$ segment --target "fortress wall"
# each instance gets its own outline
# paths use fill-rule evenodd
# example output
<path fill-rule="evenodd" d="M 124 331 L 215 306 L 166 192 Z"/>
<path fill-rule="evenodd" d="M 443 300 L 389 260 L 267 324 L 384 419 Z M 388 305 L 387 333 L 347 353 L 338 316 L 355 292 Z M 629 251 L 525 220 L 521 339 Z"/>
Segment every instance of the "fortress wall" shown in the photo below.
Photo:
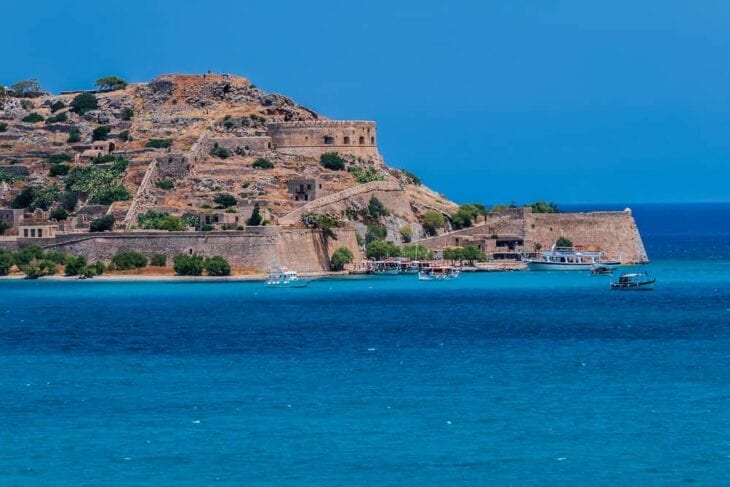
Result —
<path fill-rule="evenodd" d="M 190 155 L 187 153 L 166 153 L 166 155 L 155 157 L 158 175 L 161 178 L 181 179 L 188 175 L 192 169 L 192 164 L 190 161 Z"/>
<path fill-rule="evenodd" d="M 326 152 L 336 152 L 361 156 L 378 156 L 375 122 L 366 121 L 341 121 L 313 120 L 311 121 L 281 122 L 271 122 L 267 124 L 267 130 L 272 140 L 274 148 L 280 153 L 312 157 L 316 157 Z"/>
<path fill-rule="evenodd" d="M 248 154 L 252 152 L 263 152 L 270 151 L 273 145 L 271 137 L 265 136 L 254 136 L 238 137 L 233 136 L 229 137 L 212 137 L 207 140 L 207 148 L 208 153 L 216 143 L 220 146 L 225 148 L 237 154 Z"/>
<path fill-rule="evenodd" d="M 636 223 L 630 211 L 616 212 L 564 213 L 547 214 L 531 213 L 526 216 L 526 239 L 539 243 L 545 249 L 550 248 L 561 235 L 571 240 L 574 245 L 593 246 L 598 248 L 606 253 L 609 258 L 619 259 L 624 263 L 643 262 L 648 262 L 648 258 Z"/>
<path fill-rule="evenodd" d="M 353 229 L 337 229 L 338 240 L 327 242 L 319 231 L 300 228 L 271 227 L 250 227 L 243 231 L 229 232 L 130 232 L 87 234 L 59 235 L 56 240 L 43 240 L 43 246 L 48 250 L 57 250 L 76 255 L 85 255 L 91 260 L 108 260 L 119 251 L 134 250 L 149 257 L 158 253 L 166 253 L 170 261 L 175 255 L 192 253 L 206 256 L 221 255 L 229 261 L 234 269 L 253 269 L 264 272 L 282 265 L 303 272 L 316 272 L 328 270 L 329 258 L 338 247 L 345 246 L 350 249 L 357 260 L 361 258 Z"/>

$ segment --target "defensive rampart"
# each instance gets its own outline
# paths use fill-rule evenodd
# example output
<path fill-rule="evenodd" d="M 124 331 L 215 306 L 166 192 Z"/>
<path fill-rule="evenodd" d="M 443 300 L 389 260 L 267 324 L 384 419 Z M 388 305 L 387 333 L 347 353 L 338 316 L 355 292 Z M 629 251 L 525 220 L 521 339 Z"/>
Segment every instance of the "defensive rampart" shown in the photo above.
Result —
<path fill-rule="evenodd" d="M 347 121 L 309 120 L 307 121 L 279 122 L 271 122 L 267 124 L 267 131 L 272 140 L 274 149 L 281 153 L 313 157 L 317 157 L 326 152 L 335 152 L 363 156 L 378 156 L 375 123 L 370 121 Z"/>

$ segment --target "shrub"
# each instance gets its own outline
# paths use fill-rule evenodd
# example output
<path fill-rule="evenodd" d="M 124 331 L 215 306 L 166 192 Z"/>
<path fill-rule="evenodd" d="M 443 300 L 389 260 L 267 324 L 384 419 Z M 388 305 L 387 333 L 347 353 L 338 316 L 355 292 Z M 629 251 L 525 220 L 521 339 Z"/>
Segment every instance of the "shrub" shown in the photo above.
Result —
<path fill-rule="evenodd" d="M 379 240 L 384 240 L 387 235 L 387 229 L 382 225 L 375 223 L 367 224 L 366 238 L 365 239 L 367 244 Z"/>
<path fill-rule="evenodd" d="M 230 265 L 226 259 L 220 256 L 215 256 L 205 260 L 205 270 L 209 276 L 226 276 L 230 275 L 231 271 Z"/>
<path fill-rule="evenodd" d="M 246 225 L 251 226 L 259 226 L 262 224 L 263 220 L 260 213 L 260 207 L 258 203 L 256 203 L 252 212 L 251 217 L 246 220 Z"/>
<path fill-rule="evenodd" d="M 82 93 L 73 98 L 71 104 L 70 104 L 72 112 L 82 115 L 89 111 L 94 110 L 98 108 L 98 101 L 95 95 L 91 93 Z"/>
<path fill-rule="evenodd" d="M 40 122 L 44 120 L 42 116 L 36 112 L 31 112 L 30 114 L 22 118 L 21 121 L 26 123 L 30 123 L 32 124 Z"/>
<path fill-rule="evenodd" d="M 41 247 L 37 245 L 30 245 L 23 248 L 14 254 L 14 260 L 16 265 L 26 264 L 30 263 L 34 259 L 38 260 L 43 259 L 44 253 Z"/>
<path fill-rule="evenodd" d="M 18 266 L 21 271 L 25 274 L 27 279 L 36 279 L 55 274 L 57 271 L 56 265 L 52 262 L 48 260 L 42 260 L 34 259 L 27 263 Z"/>
<path fill-rule="evenodd" d="M 406 180 L 408 184 L 412 184 L 417 186 L 421 186 L 422 182 L 418 176 L 417 176 L 413 173 L 405 169 L 400 170 L 403 176 Z"/>
<path fill-rule="evenodd" d="M 412 228 L 408 225 L 402 225 L 400 229 L 401 239 L 402 237 L 403 242 L 407 243 L 411 241 L 412 237 Z"/>
<path fill-rule="evenodd" d="M 216 143 L 210 152 L 210 155 L 213 156 L 217 157 L 221 159 L 225 159 L 231 156 L 231 152 L 227 149 L 223 147 L 220 146 Z"/>
<path fill-rule="evenodd" d="M 113 229 L 115 221 L 114 217 L 111 215 L 107 215 L 96 219 L 90 222 L 90 232 L 100 232 L 109 231 Z"/>
<path fill-rule="evenodd" d="M 12 208 L 20 209 L 27 208 L 31 211 L 39 208 L 45 210 L 47 210 L 56 200 L 59 195 L 59 191 L 56 186 L 44 187 L 34 187 L 28 186 L 21 191 L 14 199 L 11 204 Z"/>
<path fill-rule="evenodd" d="M 30 110 L 36 107 L 33 101 L 29 100 L 21 100 L 21 107 L 25 110 Z"/>
<path fill-rule="evenodd" d="M 330 266 L 331 270 L 336 271 L 342 271 L 345 265 L 351 263 L 353 260 L 353 255 L 351 251 L 346 247 L 339 247 L 333 254 L 331 259 Z"/>
<path fill-rule="evenodd" d="M 61 112 L 57 114 L 49 116 L 46 120 L 46 124 L 50 124 L 55 123 L 64 122 L 68 120 L 67 112 Z"/>
<path fill-rule="evenodd" d="M 75 208 L 78 201 L 78 196 L 76 192 L 70 191 L 66 191 L 60 196 L 59 201 L 64 209 L 68 211 L 74 211 Z"/>
<path fill-rule="evenodd" d="M 102 275 L 105 271 L 106 269 L 104 263 L 100 261 L 96 261 L 94 265 L 93 266 L 95 270 L 95 274 L 98 275 Z"/>
<path fill-rule="evenodd" d="M 150 263 L 151 266 L 160 267 L 165 267 L 167 264 L 167 258 L 166 254 L 156 254 L 151 258 Z"/>
<path fill-rule="evenodd" d="M 455 214 L 451 216 L 451 220 L 452 226 L 456 229 L 471 227 L 473 223 L 481 213 L 479 208 L 470 204 L 466 204 L 460 206 Z"/>
<path fill-rule="evenodd" d="M 132 251 L 122 251 L 113 256 L 111 261 L 117 270 L 127 270 L 144 268 L 147 264 L 147 258 L 138 252 Z"/>
<path fill-rule="evenodd" d="M 101 154 L 94 158 L 92 162 L 94 164 L 102 164 L 112 162 L 117 160 L 116 156 L 115 156 L 111 154 Z"/>
<path fill-rule="evenodd" d="M 50 109 L 52 113 L 54 113 L 59 110 L 66 107 L 65 103 L 61 100 L 57 100 L 52 103 L 51 102 Z"/>
<path fill-rule="evenodd" d="M 123 141 L 128 141 L 132 140 L 129 130 L 124 130 L 119 133 L 119 139 Z"/>
<path fill-rule="evenodd" d="M 31 98 L 41 96 L 43 92 L 42 88 L 39 82 L 35 79 L 34 79 L 20 81 L 15 83 L 10 87 L 12 91 L 14 96 L 19 97 L 24 97 Z"/>
<path fill-rule="evenodd" d="M 159 212 L 155 210 L 149 210 L 138 217 L 138 221 L 143 229 L 151 229 L 173 231 L 180 231 L 184 230 L 184 224 L 181 218 L 170 214 L 166 212 Z"/>
<path fill-rule="evenodd" d="M 0 249 L 0 276 L 4 276 L 8 275 L 10 270 L 14 264 L 14 259 L 12 253 L 4 249 Z"/>
<path fill-rule="evenodd" d="M 172 139 L 150 139 L 145 145 L 145 147 L 152 148 L 160 149 L 164 149 L 168 148 L 172 146 Z"/>
<path fill-rule="evenodd" d="M 368 258 L 379 260 L 388 257 L 396 257 L 400 255 L 400 250 L 398 246 L 390 242 L 387 242 L 383 240 L 377 240 L 367 245 L 366 250 L 366 254 Z"/>
<path fill-rule="evenodd" d="M 258 158 L 253 162 L 252 167 L 258 169 L 270 169 L 274 168 L 274 164 L 272 162 L 265 158 Z"/>
<path fill-rule="evenodd" d="M 92 141 L 107 140 L 108 136 L 112 129 L 108 126 L 102 125 L 102 126 L 95 128 L 92 133 Z"/>
<path fill-rule="evenodd" d="M 96 204 L 110 204 L 115 201 L 123 201 L 131 198 L 126 188 L 121 184 L 121 180 L 128 163 L 125 159 L 119 159 L 114 162 L 110 168 L 103 168 L 90 166 L 82 167 L 75 167 L 70 170 L 66 178 L 66 189 L 78 193 L 84 193 L 89 195 L 89 202 Z"/>
<path fill-rule="evenodd" d="M 463 249 L 460 247 L 452 247 L 443 250 L 443 257 L 445 260 L 456 261 L 461 261 L 463 254 Z"/>
<path fill-rule="evenodd" d="M 173 189 L 174 187 L 174 183 L 172 180 L 168 179 L 164 179 L 156 182 L 156 187 L 168 191 Z"/>
<path fill-rule="evenodd" d="M 49 171 L 49 176 L 51 177 L 64 176 L 68 174 L 70 167 L 69 165 L 65 164 L 56 164 L 51 167 Z"/>
<path fill-rule="evenodd" d="M 0 122 L 0 132 L 6 132 L 8 127 L 7 123 L 3 122 Z"/>
<path fill-rule="evenodd" d="M 462 260 L 468 261 L 469 265 L 473 266 L 475 261 L 482 261 L 486 260 L 485 254 L 477 247 L 473 245 L 466 245 L 462 250 Z"/>
<path fill-rule="evenodd" d="M 527 206 L 531 207 L 533 213 L 556 213 L 560 211 L 556 203 L 552 202 L 538 201 Z"/>
<path fill-rule="evenodd" d="M 402 247 L 401 252 L 401 256 L 413 260 L 430 260 L 432 257 L 432 252 L 427 248 L 419 244 L 414 245 L 409 245 Z"/>
<path fill-rule="evenodd" d="M 129 107 L 125 107 L 121 112 L 121 119 L 127 121 L 131 120 L 134 115 L 134 111 L 133 109 Z"/>
<path fill-rule="evenodd" d="M 50 251 L 45 253 L 44 258 L 46 260 L 48 260 L 56 264 L 64 265 L 71 256 L 59 251 Z"/>
<path fill-rule="evenodd" d="M 320 162 L 323 167 L 327 169 L 334 170 L 345 170 L 345 161 L 338 153 L 334 152 L 329 152 L 321 155 L 320 158 Z"/>
<path fill-rule="evenodd" d="M 64 273 L 67 276 L 74 276 L 78 275 L 83 268 L 87 266 L 87 258 L 84 256 L 69 256 L 65 262 Z"/>
<path fill-rule="evenodd" d="M 555 246 L 558 247 L 573 247 L 573 243 L 570 239 L 560 236 L 556 241 Z"/>
<path fill-rule="evenodd" d="M 21 209 L 28 208 L 31 204 L 34 198 L 35 194 L 35 187 L 27 186 L 15 197 L 11 203 L 11 207 L 15 209 Z"/>
<path fill-rule="evenodd" d="M 375 220 L 379 219 L 381 217 L 390 215 L 390 212 L 383 204 L 379 199 L 374 196 L 370 198 L 368 205 L 368 212 L 371 218 Z"/>
<path fill-rule="evenodd" d="M 334 229 L 342 226 L 342 222 L 337 218 L 327 214 L 307 213 L 301 216 L 301 221 L 306 227 L 311 228 L 320 229 L 325 237 L 326 238 L 331 238 L 335 240 L 337 239 L 337 235 Z"/>
<path fill-rule="evenodd" d="M 69 216 L 68 211 L 63 208 L 56 208 L 51 212 L 50 217 L 52 219 L 58 221 L 65 221 L 68 217 Z"/>
<path fill-rule="evenodd" d="M 196 255 L 187 255 L 181 254 L 174 257 L 173 262 L 173 267 L 176 274 L 188 276 L 201 276 L 205 266 L 204 258 Z"/>
<path fill-rule="evenodd" d="M 100 91 L 112 91 L 126 88 L 128 82 L 116 76 L 107 76 L 99 79 L 94 83 Z"/>
<path fill-rule="evenodd" d="M 348 172 L 355 178 L 358 183 L 363 184 L 375 181 L 380 181 L 385 179 L 383 175 L 378 172 L 374 167 L 362 167 L 353 165 L 348 168 Z"/>
<path fill-rule="evenodd" d="M 69 132 L 68 138 L 67 139 L 67 143 L 75 143 L 80 141 L 81 139 L 81 133 L 79 129 L 75 127 L 73 127 Z"/>
<path fill-rule="evenodd" d="M 11 226 L 9 223 L 1 222 L 0 223 L 0 236 L 4 234 L 7 230 L 11 228 Z"/>
<path fill-rule="evenodd" d="M 47 162 L 51 164 L 57 164 L 65 162 L 70 162 L 73 160 L 72 156 L 66 153 L 59 153 L 51 155 L 47 158 Z"/>
<path fill-rule="evenodd" d="M 438 230 L 444 227 L 446 223 L 445 217 L 440 213 L 434 210 L 427 210 L 423 215 L 421 219 L 421 223 L 425 231 L 428 235 L 433 236 L 437 234 Z"/>
<path fill-rule="evenodd" d="M 237 205 L 237 201 L 234 196 L 228 193 L 219 193 L 214 197 L 214 202 L 224 208 L 231 207 Z"/>

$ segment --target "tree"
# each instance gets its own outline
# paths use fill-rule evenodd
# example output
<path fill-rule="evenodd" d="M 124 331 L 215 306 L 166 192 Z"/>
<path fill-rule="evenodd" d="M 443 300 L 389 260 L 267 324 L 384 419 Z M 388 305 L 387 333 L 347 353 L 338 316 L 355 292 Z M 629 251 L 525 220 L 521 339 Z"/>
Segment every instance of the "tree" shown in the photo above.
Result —
<path fill-rule="evenodd" d="M 345 170 L 345 161 L 338 153 L 334 152 L 329 152 L 321 155 L 320 160 L 321 165 L 327 169 L 334 170 Z"/>
<path fill-rule="evenodd" d="M 303 215 L 302 214 L 301 221 L 306 227 L 311 228 L 320 229 L 326 238 L 331 238 L 335 240 L 337 239 L 337 235 L 334 229 L 342 226 L 342 222 L 337 218 L 327 214 L 320 214 L 311 212 Z"/>
<path fill-rule="evenodd" d="M 371 218 L 375 220 L 379 219 L 381 217 L 390 215 L 390 211 L 386 208 L 380 200 L 374 196 L 370 198 L 368 205 L 368 211 Z"/>
<path fill-rule="evenodd" d="M 12 92 L 15 97 L 19 97 L 32 98 L 40 96 L 43 94 L 43 90 L 39 82 L 35 79 L 31 79 L 29 80 L 19 81 L 15 83 L 10 87 Z"/>
<path fill-rule="evenodd" d="M 183 221 L 180 217 L 172 215 L 166 212 L 161 212 L 151 209 L 138 216 L 138 222 L 143 229 L 151 229 L 173 231 L 183 231 L 185 226 Z"/>
<path fill-rule="evenodd" d="M 156 187 L 168 191 L 173 189 L 174 187 L 174 181 L 173 181 L 169 179 L 162 179 L 164 180 L 160 180 L 155 183 Z"/>
<path fill-rule="evenodd" d="M 12 253 L 4 249 L 0 249 L 0 276 L 7 276 L 14 263 L 14 259 Z"/>
<path fill-rule="evenodd" d="M 148 262 L 146 256 L 134 251 L 122 251 L 113 256 L 111 261 L 118 270 L 124 270 L 144 268 Z"/>
<path fill-rule="evenodd" d="M 26 275 L 26 279 L 36 279 L 50 275 L 54 275 L 57 271 L 56 264 L 51 261 L 47 260 L 34 259 L 27 263 L 19 265 L 19 269 Z"/>
<path fill-rule="evenodd" d="M 108 136 L 111 131 L 111 127 L 102 125 L 94 129 L 92 133 L 92 141 L 107 140 Z"/>
<path fill-rule="evenodd" d="M 5 232 L 11 228 L 11 226 L 9 223 L 1 222 L 0 223 L 0 236 L 4 235 Z"/>
<path fill-rule="evenodd" d="M 75 276 L 79 274 L 83 268 L 87 266 L 87 258 L 84 256 L 69 256 L 66 261 L 64 268 L 64 274 L 67 276 Z"/>
<path fill-rule="evenodd" d="M 531 207 L 533 213 L 555 213 L 559 212 L 559 208 L 555 202 L 538 201 L 527 206 Z"/>
<path fill-rule="evenodd" d="M 445 260 L 456 261 L 461 261 L 463 257 L 463 249 L 460 247 L 451 247 L 443 250 L 443 257 Z"/>
<path fill-rule="evenodd" d="M 69 216 L 68 211 L 63 208 L 56 208 L 51 212 L 50 217 L 52 219 L 58 221 L 65 221 L 68 217 Z"/>
<path fill-rule="evenodd" d="M 231 152 L 227 149 L 224 147 L 218 145 L 218 143 L 214 143 L 214 145 L 210 152 L 210 155 L 213 156 L 217 157 L 221 159 L 226 159 L 231 156 Z"/>
<path fill-rule="evenodd" d="M 89 111 L 94 110 L 98 108 L 98 101 L 95 95 L 91 93 L 82 93 L 73 98 L 71 105 L 71 111 L 80 115 L 87 113 Z"/>
<path fill-rule="evenodd" d="M 263 223 L 263 219 L 260 213 L 260 207 L 258 203 L 256 203 L 252 212 L 251 216 L 246 221 L 246 225 L 251 226 L 259 226 Z"/>
<path fill-rule="evenodd" d="M 210 276 L 227 276 L 231 274 L 231 267 L 227 260 L 220 256 L 215 256 L 209 258 L 205 260 L 205 267 L 206 273 Z"/>
<path fill-rule="evenodd" d="M 338 248 L 333 254 L 331 260 L 330 265 L 331 271 L 342 271 L 345 265 L 352 263 L 353 259 L 353 254 L 348 248 L 343 246 Z"/>
<path fill-rule="evenodd" d="M 24 209 L 29 207 L 32 203 L 35 196 L 35 188 L 31 186 L 27 186 L 15 197 L 11 203 L 11 207 L 15 209 Z"/>
<path fill-rule="evenodd" d="M 421 223 L 425 232 L 431 236 L 435 236 L 438 232 L 438 230 L 444 227 L 446 223 L 446 220 L 442 213 L 432 210 L 427 210 L 421 218 Z"/>
<path fill-rule="evenodd" d="M 398 246 L 390 242 L 387 242 L 383 240 L 377 240 L 367 245 L 366 250 L 366 254 L 368 258 L 379 260 L 388 257 L 396 257 L 400 255 L 400 250 Z"/>
<path fill-rule="evenodd" d="M 462 260 L 468 261 L 469 265 L 473 266 L 475 261 L 482 261 L 486 260 L 486 256 L 477 246 L 471 245 L 467 245 L 463 247 L 461 256 Z"/>
<path fill-rule="evenodd" d="M 420 244 L 415 245 L 408 245 L 402 247 L 400 252 L 401 256 L 413 260 L 430 260 L 432 257 L 432 251 Z"/>
<path fill-rule="evenodd" d="M 115 221 L 114 217 L 111 215 L 107 215 L 96 219 L 90 222 L 90 232 L 100 232 L 109 231 L 113 229 Z"/>
<path fill-rule="evenodd" d="M 37 245 L 30 245 L 23 248 L 14 254 L 14 261 L 16 265 L 27 264 L 34 260 L 40 260 L 44 258 L 44 253 L 41 247 Z"/>
<path fill-rule="evenodd" d="M 121 114 L 121 119 L 125 121 L 127 121 L 131 120 L 134 115 L 134 111 L 131 107 L 126 107 L 122 109 Z"/>
<path fill-rule="evenodd" d="M 480 213 L 479 209 L 473 205 L 469 204 L 465 204 L 460 206 L 455 214 L 451 216 L 451 220 L 452 226 L 456 229 L 471 227 L 473 222 Z"/>
<path fill-rule="evenodd" d="M 202 257 L 195 255 L 191 255 L 179 254 L 173 258 L 173 266 L 175 273 L 179 275 L 198 276 L 202 275 L 205 265 L 204 259 Z"/>
<path fill-rule="evenodd" d="M 573 247 L 573 242 L 569 239 L 565 237 L 561 236 L 556 241 L 555 246 L 558 247 Z"/>
<path fill-rule="evenodd" d="M 372 242 L 385 239 L 387 235 L 387 229 L 383 225 L 376 223 L 370 223 L 366 225 L 367 230 L 365 240 L 368 244 Z"/>
<path fill-rule="evenodd" d="M 237 205 L 237 201 L 234 196 L 228 193 L 219 193 L 214 197 L 214 202 L 224 208 L 228 208 Z"/>
<path fill-rule="evenodd" d="M 57 100 L 53 102 L 52 102 L 50 106 L 50 109 L 52 113 L 54 113 L 59 110 L 66 107 L 65 103 L 61 100 Z"/>
<path fill-rule="evenodd" d="M 75 143 L 80 141 L 81 139 L 81 135 L 80 131 L 77 127 L 73 127 L 69 132 L 68 138 L 67 139 L 67 143 Z"/>
<path fill-rule="evenodd" d="M 116 76 L 107 76 L 98 79 L 95 84 L 100 91 L 112 91 L 126 88 L 128 82 Z"/>
<path fill-rule="evenodd" d="M 272 169 L 275 167 L 273 163 L 267 159 L 265 158 L 258 158 L 253 162 L 252 167 L 258 169 Z"/>

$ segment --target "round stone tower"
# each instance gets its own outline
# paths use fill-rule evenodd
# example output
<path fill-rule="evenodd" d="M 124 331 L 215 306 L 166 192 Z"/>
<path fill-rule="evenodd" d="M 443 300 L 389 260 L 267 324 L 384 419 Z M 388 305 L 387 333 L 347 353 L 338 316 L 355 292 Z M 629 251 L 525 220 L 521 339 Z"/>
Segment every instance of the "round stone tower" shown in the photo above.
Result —
<path fill-rule="evenodd" d="M 279 152 L 312 157 L 318 157 L 325 152 L 334 152 L 364 156 L 378 156 L 375 121 L 347 121 L 309 120 L 307 121 L 277 122 L 268 122 L 267 127 L 268 133 L 272 140 L 273 148 Z"/>

